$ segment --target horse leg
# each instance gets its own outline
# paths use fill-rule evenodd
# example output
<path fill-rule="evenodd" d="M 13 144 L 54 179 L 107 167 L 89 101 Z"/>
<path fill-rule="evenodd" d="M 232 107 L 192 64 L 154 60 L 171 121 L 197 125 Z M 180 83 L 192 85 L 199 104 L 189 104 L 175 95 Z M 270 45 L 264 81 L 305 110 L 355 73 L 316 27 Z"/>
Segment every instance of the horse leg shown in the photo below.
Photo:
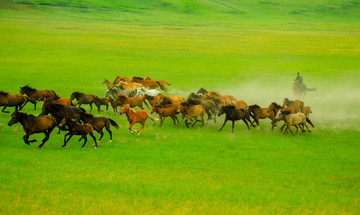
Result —
<path fill-rule="evenodd" d="M 142 125 L 138 132 L 138 136 L 140 136 L 140 134 L 143 129 L 145 125 L 145 121 L 140 122 Z"/>
<path fill-rule="evenodd" d="M 242 120 L 244 121 L 248 128 L 249 131 L 250 129 L 250 128 L 247 121 L 245 121 L 247 120 L 243 118 Z"/>
<path fill-rule="evenodd" d="M 84 144 L 83 142 L 82 148 L 86 145 L 87 139 L 87 134 L 83 134 L 85 135 L 82 135 L 83 140 L 84 138 Z M 96 138 L 95 140 L 95 145 L 96 143 Z"/>
<path fill-rule="evenodd" d="M 92 103 L 88 104 L 90 105 L 90 114 L 92 110 Z"/>
<path fill-rule="evenodd" d="M 225 120 L 222 126 L 218 131 L 219 132 L 222 130 L 228 120 L 229 119 L 225 119 Z"/>
<path fill-rule="evenodd" d="M 234 133 L 234 130 L 235 120 L 232 120 L 232 133 Z"/>
<path fill-rule="evenodd" d="M 201 118 L 202 123 L 200 127 L 203 127 L 204 125 L 204 116 L 202 115 L 200 116 Z"/>
<path fill-rule="evenodd" d="M 28 145 L 30 145 L 29 140 L 28 142 L 29 135 L 27 134 L 23 136 L 23 138 L 24 142 Z"/>
<path fill-rule="evenodd" d="M 99 137 L 98 141 L 99 143 L 102 138 L 104 134 L 103 130 L 101 129 L 99 129 L 100 133 L 100 139 Z"/>
<path fill-rule="evenodd" d="M 162 126 L 163 122 L 165 119 L 165 117 L 160 117 L 160 128 Z"/>
<path fill-rule="evenodd" d="M 110 136 L 110 141 L 108 142 L 112 142 L 112 132 L 110 128 L 110 125 L 106 126 L 105 127 L 105 128 L 108 132 Z M 100 139 L 101 139 L 101 138 L 100 137 Z"/>
<path fill-rule="evenodd" d="M 44 144 L 49 138 L 49 136 L 51 132 L 50 128 L 49 130 L 47 130 L 43 132 L 45 134 L 45 138 L 41 141 L 43 142 L 37 147 L 40 148 L 44 145 Z"/>
<path fill-rule="evenodd" d="M 195 121 L 192 125 L 191 127 L 195 127 L 193 126 L 197 123 L 198 119 L 197 121 L 197 116 L 195 116 Z"/>
<path fill-rule="evenodd" d="M 64 145 L 61 147 L 65 147 L 66 145 L 69 141 L 73 135 L 73 134 L 69 132 L 70 133 L 65 134 L 64 139 Z M 68 139 L 66 141 L 66 136 L 69 135 L 70 135 Z"/>
<path fill-rule="evenodd" d="M 5 111 L 5 110 L 7 106 L 8 105 L 5 105 L 2 110 L 2 112 L 7 113 L 9 113 L 9 111 Z"/>
<path fill-rule="evenodd" d="M 189 128 L 188 119 L 188 118 L 185 119 L 185 123 L 187 127 L 188 128 Z"/>
<path fill-rule="evenodd" d="M 133 134 L 134 132 L 138 132 L 136 130 L 132 130 L 132 126 L 136 123 L 134 122 L 132 122 L 129 127 L 130 132 Z"/>
<path fill-rule="evenodd" d="M 95 148 L 97 148 L 97 144 L 96 139 L 92 132 L 90 132 L 89 135 L 91 136 L 95 143 Z M 84 144 L 85 146 L 85 143 Z M 84 146 L 83 145 L 83 147 L 84 147 Z"/>
<path fill-rule="evenodd" d="M 311 132 L 305 122 L 304 126 L 307 128 L 308 132 L 308 133 L 312 133 Z M 305 130 L 304 131 L 305 133 Z"/>
<path fill-rule="evenodd" d="M 289 130 L 293 136 L 295 136 L 291 129 L 289 125 L 288 124 L 287 130 Z"/>

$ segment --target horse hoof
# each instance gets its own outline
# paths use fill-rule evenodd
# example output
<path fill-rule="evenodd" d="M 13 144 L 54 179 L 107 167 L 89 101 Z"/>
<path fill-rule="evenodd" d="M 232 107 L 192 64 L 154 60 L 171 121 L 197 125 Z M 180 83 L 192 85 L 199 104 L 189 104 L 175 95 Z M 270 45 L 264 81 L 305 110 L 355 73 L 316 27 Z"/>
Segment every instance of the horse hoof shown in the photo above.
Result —
<path fill-rule="evenodd" d="M 113 141 L 111 140 L 108 142 L 111 143 Z"/>
<path fill-rule="evenodd" d="M 94 148 L 97 149 L 96 145 Z"/>
<path fill-rule="evenodd" d="M 138 136 L 140 136 L 140 133 L 138 133 Z"/>

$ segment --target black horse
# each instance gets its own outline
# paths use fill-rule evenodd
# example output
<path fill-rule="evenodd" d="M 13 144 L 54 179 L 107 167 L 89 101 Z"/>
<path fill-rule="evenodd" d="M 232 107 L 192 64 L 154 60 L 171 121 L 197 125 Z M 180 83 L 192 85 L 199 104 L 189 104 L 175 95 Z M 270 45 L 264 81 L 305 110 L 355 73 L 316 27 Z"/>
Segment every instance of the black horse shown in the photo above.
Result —
<path fill-rule="evenodd" d="M 62 119 L 65 118 L 70 119 L 74 119 L 81 113 L 86 111 L 82 108 L 72 107 L 66 107 L 62 105 L 56 104 L 49 104 L 44 107 L 41 114 L 39 116 L 47 115 L 49 114 L 53 116 L 56 120 L 57 121 L 57 125 L 59 125 Z M 59 130 L 58 135 L 60 132 L 60 130 L 67 130 L 59 127 Z"/>
<path fill-rule="evenodd" d="M 233 106 L 229 105 L 230 106 L 222 106 L 218 114 L 218 116 L 220 116 L 225 113 L 226 115 L 226 117 L 224 123 L 220 129 L 219 128 L 219 132 L 222 130 L 228 120 L 231 120 L 232 122 L 232 132 L 234 132 L 234 125 L 236 120 L 243 120 L 247 126 L 250 131 L 250 128 L 248 124 L 248 121 L 253 125 L 251 122 L 249 115 L 249 112 L 245 109 L 237 109 Z"/>

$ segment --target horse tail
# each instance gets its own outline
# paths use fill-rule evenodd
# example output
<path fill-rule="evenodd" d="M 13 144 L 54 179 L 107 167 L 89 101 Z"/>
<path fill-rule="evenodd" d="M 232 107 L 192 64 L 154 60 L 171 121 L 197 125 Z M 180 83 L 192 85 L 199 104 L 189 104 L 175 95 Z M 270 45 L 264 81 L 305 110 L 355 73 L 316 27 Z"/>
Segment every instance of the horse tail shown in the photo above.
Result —
<path fill-rule="evenodd" d="M 166 91 L 159 81 L 156 81 L 156 82 L 160 87 L 162 90 Z"/>
<path fill-rule="evenodd" d="M 167 85 L 171 86 L 173 84 L 169 84 L 165 79 L 164 81 Z"/>
<path fill-rule="evenodd" d="M 113 120 L 109 118 L 107 119 L 110 121 L 111 125 L 115 127 L 117 129 L 121 128 L 121 126 L 119 125 Z"/>
<path fill-rule="evenodd" d="M 312 123 L 308 117 L 306 117 L 306 121 L 314 128 L 315 128 L 314 124 Z"/>
<path fill-rule="evenodd" d="M 149 118 L 154 122 L 153 126 L 156 126 L 154 125 L 158 122 L 159 118 L 154 118 L 151 116 L 149 115 L 151 114 L 148 114 L 148 118 Z"/>

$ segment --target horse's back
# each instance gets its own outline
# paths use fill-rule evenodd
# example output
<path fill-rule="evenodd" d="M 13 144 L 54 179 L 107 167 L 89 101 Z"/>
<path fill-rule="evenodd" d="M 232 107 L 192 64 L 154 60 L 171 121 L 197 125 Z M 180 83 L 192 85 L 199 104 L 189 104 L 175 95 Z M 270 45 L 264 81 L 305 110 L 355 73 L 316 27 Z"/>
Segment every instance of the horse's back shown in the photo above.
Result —
<path fill-rule="evenodd" d="M 25 124 L 27 128 L 25 128 L 31 130 L 35 133 L 39 133 L 49 129 L 54 129 L 57 124 L 56 119 L 53 117 L 49 115 L 43 115 L 45 116 L 32 117 L 27 119 Z"/>

